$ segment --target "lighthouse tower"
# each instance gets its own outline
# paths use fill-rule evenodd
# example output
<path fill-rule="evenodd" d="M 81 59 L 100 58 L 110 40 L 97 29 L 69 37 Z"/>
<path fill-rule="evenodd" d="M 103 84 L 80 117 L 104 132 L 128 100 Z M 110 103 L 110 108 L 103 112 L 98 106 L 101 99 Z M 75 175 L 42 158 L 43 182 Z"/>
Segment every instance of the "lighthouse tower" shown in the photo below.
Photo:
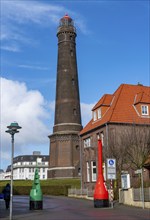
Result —
<path fill-rule="evenodd" d="M 80 166 L 79 162 L 80 156 L 79 137 L 78 135 L 82 128 L 81 122 L 80 101 L 79 93 L 78 76 L 76 54 L 76 30 L 74 26 L 73 20 L 66 14 L 64 17 L 60 19 L 60 22 L 57 33 L 58 41 L 58 52 L 57 75 L 56 93 L 55 108 L 55 118 L 53 130 L 53 134 L 49 136 L 50 140 L 50 156 L 49 165 L 48 178 L 63 178 L 67 177 L 69 178 L 78 177 L 80 170 Z"/>

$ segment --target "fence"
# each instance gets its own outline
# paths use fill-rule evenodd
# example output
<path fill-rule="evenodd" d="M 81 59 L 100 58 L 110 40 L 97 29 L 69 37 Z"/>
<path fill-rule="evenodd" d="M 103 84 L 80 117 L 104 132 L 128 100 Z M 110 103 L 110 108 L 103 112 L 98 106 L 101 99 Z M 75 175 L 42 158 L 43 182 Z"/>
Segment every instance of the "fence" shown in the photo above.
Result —
<path fill-rule="evenodd" d="M 94 191 L 90 191 L 87 189 L 79 189 L 73 188 L 75 189 L 70 188 L 72 189 L 68 189 L 68 196 L 71 197 L 84 198 L 93 200 L 93 197 Z"/>
<path fill-rule="evenodd" d="M 146 202 L 150 202 L 150 187 L 148 188 L 144 188 L 144 197 L 143 197 L 141 188 L 133 189 L 133 200 L 136 201 L 143 201 L 144 200 Z"/>
<path fill-rule="evenodd" d="M 127 190 L 124 190 L 120 189 L 119 192 L 119 203 L 122 203 L 127 205 L 138 206 L 136 207 L 150 208 L 150 187 L 148 188 L 144 188 L 144 194 L 142 194 L 141 188 L 136 188 L 138 189 L 131 188 Z"/>
<path fill-rule="evenodd" d="M 123 203 L 124 204 L 133 206 L 146 208 L 150 208 L 150 187 L 144 189 L 144 202 L 143 200 L 142 193 L 140 188 L 137 189 L 131 188 L 127 190 L 125 190 L 119 189 L 119 203 Z M 68 196 L 71 197 L 82 198 L 89 199 L 93 200 L 94 189 L 93 191 L 89 191 L 88 189 L 68 189 Z M 109 190 L 108 189 L 109 193 L 109 197 L 111 196 L 111 194 Z M 110 199 L 111 202 L 111 198 L 108 199 Z"/>
<path fill-rule="evenodd" d="M 75 189 L 70 188 L 72 189 L 68 189 L 68 195 L 69 197 L 84 198 L 88 199 L 93 200 L 94 190 L 83 189 L 79 189 L 73 188 Z M 113 200 L 112 195 L 112 191 L 110 190 L 108 190 L 109 194 L 109 200 L 111 201 Z"/>

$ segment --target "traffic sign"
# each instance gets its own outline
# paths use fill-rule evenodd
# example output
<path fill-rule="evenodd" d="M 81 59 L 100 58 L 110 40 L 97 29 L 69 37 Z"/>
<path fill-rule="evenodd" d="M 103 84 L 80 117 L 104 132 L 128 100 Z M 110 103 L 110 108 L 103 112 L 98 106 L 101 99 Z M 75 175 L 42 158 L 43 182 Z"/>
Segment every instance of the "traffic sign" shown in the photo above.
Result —
<path fill-rule="evenodd" d="M 112 168 L 116 168 L 116 160 L 114 159 L 107 159 L 107 167 Z"/>
<path fill-rule="evenodd" d="M 107 159 L 107 179 L 113 179 L 111 180 L 116 179 L 116 159 L 109 158 L 111 159 Z"/>
<path fill-rule="evenodd" d="M 135 171 L 135 174 L 141 174 L 142 173 L 142 169 L 139 169 Z"/>

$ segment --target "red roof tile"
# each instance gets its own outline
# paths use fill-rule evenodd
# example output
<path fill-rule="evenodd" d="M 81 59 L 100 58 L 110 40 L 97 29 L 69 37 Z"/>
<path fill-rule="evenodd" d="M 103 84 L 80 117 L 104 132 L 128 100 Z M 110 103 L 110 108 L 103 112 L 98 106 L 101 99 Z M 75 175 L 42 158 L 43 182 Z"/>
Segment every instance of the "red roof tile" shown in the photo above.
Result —
<path fill-rule="evenodd" d="M 150 103 L 150 94 L 147 94 L 143 92 L 138 93 L 135 97 L 135 103 L 134 101 L 135 104 L 140 103 Z"/>
<path fill-rule="evenodd" d="M 113 98 L 113 95 L 107 94 L 105 94 L 98 102 L 93 108 L 92 111 L 101 106 L 110 106 Z"/>
<path fill-rule="evenodd" d="M 146 124 L 150 124 L 150 117 L 142 117 L 137 113 L 135 105 L 135 97 L 137 97 L 138 102 L 150 104 L 150 87 L 138 85 L 121 84 L 119 88 L 115 91 L 113 95 L 109 95 L 109 94 L 103 96 L 93 108 L 92 111 L 96 110 L 99 106 L 105 105 L 109 106 L 106 113 L 104 114 L 102 118 L 96 121 L 91 120 L 83 129 L 80 133 L 80 135 L 82 135 L 104 124 L 109 123 L 125 123 Z M 149 107 L 149 112 L 150 110 L 150 105 Z"/>

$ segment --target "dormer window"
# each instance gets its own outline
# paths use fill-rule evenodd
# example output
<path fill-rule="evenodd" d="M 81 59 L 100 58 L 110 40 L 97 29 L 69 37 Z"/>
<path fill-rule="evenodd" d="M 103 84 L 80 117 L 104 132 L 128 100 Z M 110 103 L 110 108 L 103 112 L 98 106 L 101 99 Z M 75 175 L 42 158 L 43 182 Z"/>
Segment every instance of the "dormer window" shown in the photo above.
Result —
<path fill-rule="evenodd" d="M 97 119 L 97 115 L 95 110 L 93 113 L 93 120 L 96 121 Z"/>
<path fill-rule="evenodd" d="M 97 111 L 98 115 L 98 119 L 102 118 L 101 117 L 101 109 L 100 107 Z"/>
<path fill-rule="evenodd" d="M 148 115 L 149 114 L 148 111 L 148 106 L 146 105 L 142 105 L 141 108 L 142 115 Z"/>

